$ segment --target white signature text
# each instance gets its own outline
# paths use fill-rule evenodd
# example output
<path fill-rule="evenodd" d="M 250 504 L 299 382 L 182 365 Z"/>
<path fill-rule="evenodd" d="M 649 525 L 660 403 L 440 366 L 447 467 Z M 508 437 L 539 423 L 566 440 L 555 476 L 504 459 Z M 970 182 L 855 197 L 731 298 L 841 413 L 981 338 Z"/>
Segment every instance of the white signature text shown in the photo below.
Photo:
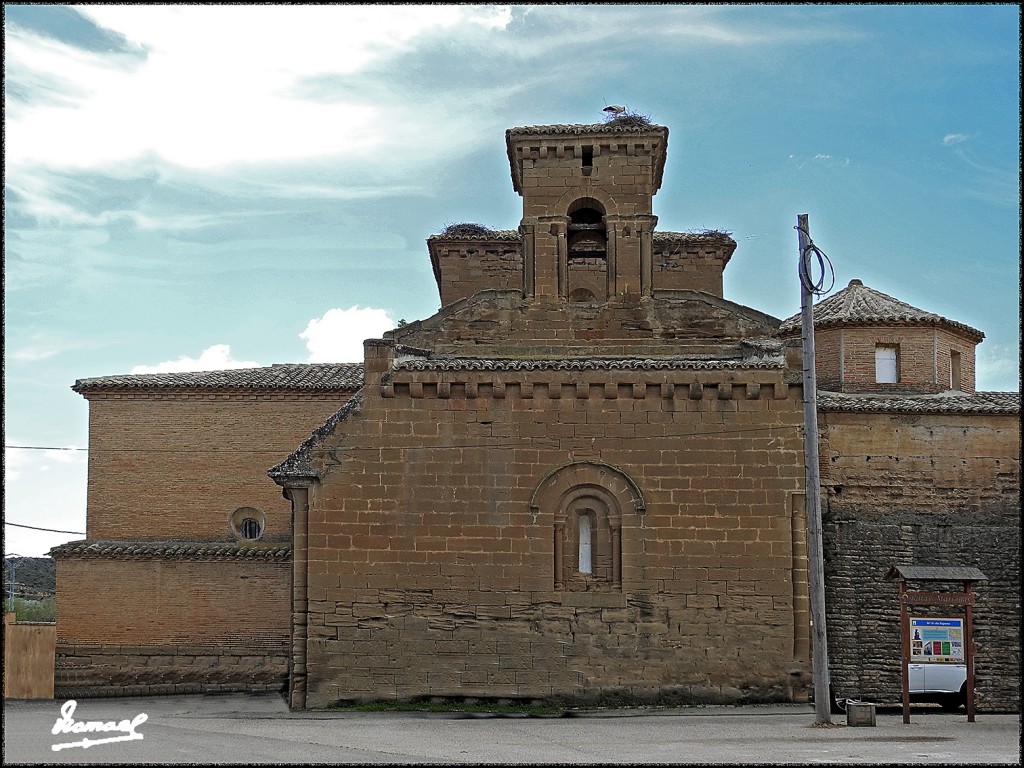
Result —
<path fill-rule="evenodd" d="M 52 735 L 65 734 L 76 734 L 101 732 L 119 732 L 125 735 L 97 739 L 83 738 L 79 741 L 52 745 L 52 751 L 58 751 L 65 748 L 76 747 L 86 748 L 100 744 L 143 739 L 144 735 L 134 730 L 148 719 L 148 715 L 144 713 L 137 714 L 134 719 L 128 720 L 103 722 L 99 721 L 77 721 L 72 718 L 77 705 L 76 700 L 69 700 L 61 708 L 61 717 L 57 719 L 52 729 Z"/>

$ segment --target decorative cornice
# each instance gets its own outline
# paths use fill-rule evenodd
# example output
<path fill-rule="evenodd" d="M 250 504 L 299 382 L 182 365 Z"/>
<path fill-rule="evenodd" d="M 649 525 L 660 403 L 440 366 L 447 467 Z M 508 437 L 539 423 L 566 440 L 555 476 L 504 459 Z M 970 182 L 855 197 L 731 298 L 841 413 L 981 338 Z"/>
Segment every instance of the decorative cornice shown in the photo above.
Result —
<path fill-rule="evenodd" d="M 99 541 L 81 540 L 66 543 L 50 550 L 49 555 L 54 558 L 139 560 L 152 559 L 207 560 L 257 559 L 286 561 L 291 559 L 291 542 L 258 542 L 244 543 L 173 541 Z"/>

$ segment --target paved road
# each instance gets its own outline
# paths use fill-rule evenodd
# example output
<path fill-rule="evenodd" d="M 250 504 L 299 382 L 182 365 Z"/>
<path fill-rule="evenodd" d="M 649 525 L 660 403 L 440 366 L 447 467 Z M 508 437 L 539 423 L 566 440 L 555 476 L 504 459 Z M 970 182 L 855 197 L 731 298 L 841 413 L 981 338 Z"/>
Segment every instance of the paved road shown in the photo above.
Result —
<path fill-rule="evenodd" d="M 979 714 L 973 724 L 964 715 L 915 708 L 911 724 L 904 724 L 899 709 L 876 714 L 876 727 L 848 727 L 844 716 L 835 716 L 836 727 L 815 727 L 813 707 L 804 704 L 752 707 L 703 707 L 668 710 L 621 710 L 568 717 L 522 717 L 410 713 L 291 713 L 279 695 L 215 695 L 80 700 L 71 714 L 72 721 L 136 721 L 135 731 L 142 739 L 53 749 L 53 745 L 125 735 L 119 732 L 53 733 L 66 701 L 13 701 L 4 703 L 4 763 L 403 763 L 799 763 L 864 763 L 887 764 L 936 763 L 1020 763 L 1020 716 Z"/>

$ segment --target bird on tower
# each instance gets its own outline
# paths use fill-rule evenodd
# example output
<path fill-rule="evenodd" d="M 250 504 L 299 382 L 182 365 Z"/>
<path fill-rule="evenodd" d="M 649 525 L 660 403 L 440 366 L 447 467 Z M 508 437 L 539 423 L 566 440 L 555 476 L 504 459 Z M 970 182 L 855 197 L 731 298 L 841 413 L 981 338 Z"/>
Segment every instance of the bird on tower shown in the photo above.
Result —
<path fill-rule="evenodd" d="M 601 110 L 612 115 L 618 115 L 623 113 L 627 111 L 627 107 L 620 105 L 610 105 Z"/>

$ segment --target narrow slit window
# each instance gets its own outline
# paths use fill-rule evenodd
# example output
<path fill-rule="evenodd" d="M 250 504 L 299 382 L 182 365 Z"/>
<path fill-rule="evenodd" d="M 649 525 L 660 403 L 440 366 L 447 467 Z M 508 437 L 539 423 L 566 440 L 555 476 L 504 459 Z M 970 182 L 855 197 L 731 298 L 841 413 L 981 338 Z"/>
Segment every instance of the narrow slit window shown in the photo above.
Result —
<path fill-rule="evenodd" d="M 950 352 L 950 389 L 958 391 L 962 389 L 961 374 L 961 356 L 959 351 L 954 350 Z"/>
<path fill-rule="evenodd" d="M 582 168 L 590 168 L 593 164 L 594 151 L 593 147 L 582 147 Z"/>
<path fill-rule="evenodd" d="M 578 524 L 579 528 L 579 551 L 578 549 L 579 572 L 587 574 L 591 574 L 593 570 L 592 563 L 592 520 L 589 514 L 580 515 Z"/>

